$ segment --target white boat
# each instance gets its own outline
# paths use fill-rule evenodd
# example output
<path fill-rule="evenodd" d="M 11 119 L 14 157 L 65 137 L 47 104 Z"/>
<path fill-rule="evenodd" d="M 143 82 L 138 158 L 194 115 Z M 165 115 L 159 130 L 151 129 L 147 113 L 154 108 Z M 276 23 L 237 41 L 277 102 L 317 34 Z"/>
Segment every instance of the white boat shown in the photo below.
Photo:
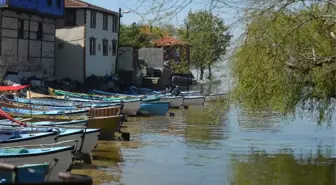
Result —
<path fill-rule="evenodd" d="M 123 104 L 122 112 L 121 110 L 121 112 L 127 115 L 133 116 L 137 115 L 137 113 L 140 108 L 141 100 L 137 101 L 130 101 L 121 103 Z"/>
<path fill-rule="evenodd" d="M 58 143 L 51 145 L 45 145 L 25 146 L 6 148 L 0 148 L 0 162 L 10 164 L 16 166 L 24 165 L 28 163 L 33 164 L 50 163 L 50 169 L 48 175 L 46 176 L 46 180 L 53 181 L 60 181 L 58 174 L 61 172 L 66 172 L 71 170 L 71 166 L 73 162 L 73 154 L 74 146 L 68 146 L 58 147 L 58 144 L 62 143 Z"/>
<path fill-rule="evenodd" d="M 227 93 L 224 93 L 220 94 L 210 94 L 205 96 L 205 100 L 206 102 L 217 101 L 223 99 L 226 94 L 227 96 Z"/>
<path fill-rule="evenodd" d="M 91 163 L 91 161 L 87 161 L 85 160 L 89 157 L 91 159 L 92 152 L 95 148 L 97 146 L 100 133 L 100 129 L 91 129 L 83 128 L 85 129 L 65 128 L 59 128 L 60 132 L 60 134 L 56 137 L 55 142 L 60 142 L 72 140 L 74 142 L 70 143 L 70 144 L 75 146 L 75 149 L 76 155 L 79 159 L 83 159 L 85 163 L 86 162 Z M 46 131 L 50 128 L 38 128 L 35 127 L 27 129 L 42 131 L 44 130 Z M 69 143 L 65 144 L 69 145 Z"/>
<path fill-rule="evenodd" d="M 96 146 L 97 146 L 100 133 L 100 129 L 85 129 L 85 137 L 83 138 L 82 145 L 79 151 L 83 154 L 90 155 L 92 154 L 92 152 Z"/>
<path fill-rule="evenodd" d="M 98 144 L 99 137 L 100 133 L 100 129 L 89 129 L 87 128 L 77 129 L 73 125 L 77 124 L 78 127 L 82 127 L 86 125 L 85 121 L 84 121 L 62 122 L 58 123 L 46 121 L 42 122 L 36 122 L 32 124 L 37 127 L 39 126 L 50 127 L 54 126 L 59 128 L 61 131 L 60 135 L 56 138 L 56 141 L 59 142 L 71 140 L 75 140 L 73 144 L 76 146 L 76 154 L 82 159 L 86 157 L 91 157 L 92 153 L 92 152 Z M 72 127 L 68 125 L 70 124 L 68 123 L 73 123 Z"/>
<path fill-rule="evenodd" d="M 204 105 L 205 99 L 205 97 L 203 96 L 184 96 L 183 106 L 184 104 L 184 106 L 195 105 Z"/>
<path fill-rule="evenodd" d="M 72 142 L 66 143 L 66 146 L 72 145 L 75 146 L 75 151 L 78 156 L 82 158 L 82 157 L 91 156 L 94 149 L 98 143 L 98 138 L 100 133 L 100 129 L 90 129 L 84 128 L 86 123 L 85 120 L 80 121 L 64 122 L 60 122 L 59 126 L 57 123 L 48 121 L 42 122 L 29 123 L 28 127 L 22 128 L 16 128 L 16 130 L 13 129 L 11 124 L 5 124 L 5 122 L 0 122 L 3 127 L 1 128 L 6 128 L 7 125 L 7 130 L 2 130 L 0 132 L 4 132 L 11 133 L 16 133 L 21 132 L 20 135 L 21 136 L 41 134 L 42 133 L 52 135 L 47 139 L 43 138 L 43 140 L 41 141 L 28 142 L 25 140 L 32 141 L 27 139 L 22 141 L 20 144 L 16 143 L 9 145 L 5 146 L 13 146 L 22 145 L 22 143 L 27 144 L 51 144 L 55 142 L 69 141 L 72 140 Z M 71 124 L 79 124 L 78 129 L 76 126 L 68 126 Z M 55 127 L 58 125 L 59 128 Z M 79 127 L 83 127 L 83 128 L 79 128 Z"/>
<path fill-rule="evenodd" d="M 26 145 L 46 144 L 48 144 L 55 143 L 55 139 L 58 134 L 56 133 L 58 132 L 53 132 L 33 133 L 34 134 L 26 133 L 21 133 L 18 131 L 12 129 L 10 130 L 0 130 L 0 146 L 3 147 L 8 147 Z"/>
<path fill-rule="evenodd" d="M 202 95 L 200 91 L 181 91 L 181 94 L 187 96 L 201 96 Z"/>
<path fill-rule="evenodd" d="M 169 102 L 170 109 L 171 108 L 177 108 L 183 105 L 184 98 L 181 96 L 164 96 L 160 97 L 160 102 Z"/>

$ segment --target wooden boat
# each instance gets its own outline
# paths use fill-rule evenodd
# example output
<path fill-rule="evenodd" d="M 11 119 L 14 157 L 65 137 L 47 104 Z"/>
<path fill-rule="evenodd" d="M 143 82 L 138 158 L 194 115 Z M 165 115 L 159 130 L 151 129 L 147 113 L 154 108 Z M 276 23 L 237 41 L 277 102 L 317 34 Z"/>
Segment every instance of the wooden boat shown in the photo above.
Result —
<path fill-rule="evenodd" d="M 14 130 L 0 130 L 0 146 L 3 147 L 8 147 L 24 145 L 49 144 L 54 143 L 55 143 L 55 139 L 58 134 L 57 132 L 44 132 L 31 134 L 27 133 L 21 133 L 20 131 Z"/>
<path fill-rule="evenodd" d="M 170 108 L 177 108 L 183 105 L 183 97 L 181 96 L 170 96 L 162 94 L 156 96 L 160 97 L 160 101 L 158 102 L 168 102 Z M 113 93 L 96 90 L 91 90 L 90 93 L 95 94 L 101 95 L 104 96 L 120 96 L 120 97 L 124 96 L 129 97 L 139 97 L 139 96 L 143 97 L 145 95 L 133 95 L 125 94 Z"/>
<path fill-rule="evenodd" d="M 69 110 L 61 111 L 57 110 L 47 111 L 31 110 L 27 109 L 14 108 L 2 107 L 3 110 L 11 115 L 21 115 L 25 114 L 38 115 L 57 116 L 61 115 L 70 116 L 86 116 L 89 114 L 89 110 L 84 110 L 86 109 L 80 110 Z"/>
<path fill-rule="evenodd" d="M 156 91 L 152 89 L 144 88 L 137 88 L 133 86 L 129 87 L 130 91 L 125 93 L 128 94 L 135 94 L 133 95 L 141 94 L 145 94 L 149 95 L 147 94 L 156 95 L 160 95 L 161 93 L 160 91 Z M 201 95 L 201 92 L 199 91 L 181 91 L 181 94 L 185 96 L 189 96 L 194 95 L 192 96 L 197 96 Z M 166 93 L 168 94 L 164 94 L 167 95 L 171 95 L 170 93 Z"/>
<path fill-rule="evenodd" d="M 139 101 L 129 101 L 120 103 L 124 106 L 123 107 L 121 113 L 123 113 L 130 116 L 134 116 L 136 115 L 138 110 L 140 109 L 141 101 L 142 100 L 137 100 Z M 68 98 L 69 100 L 80 101 L 84 101 L 82 102 L 89 101 L 91 100 L 88 100 L 76 98 Z M 105 104 L 108 102 L 103 103 Z M 94 102 L 97 103 L 99 102 Z"/>
<path fill-rule="evenodd" d="M 205 97 L 203 96 L 184 96 L 184 100 L 183 104 L 184 106 L 195 105 L 204 105 L 205 99 Z"/>
<path fill-rule="evenodd" d="M 43 129 L 43 126 L 42 128 L 38 126 L 23 128 L 29 132 L 45 132 L 56 131 L 60 132 L 58 136 L 55 139 L 56 143 L 57 142 L 71 141 L 70 140 L 74 141 L 75 147 L 75 153 L 78 158 L 79 159 L 83 159 L 85 163 L 90 163 L 91 165 L 91 160 L 86 159 L 91 158 L 92 152 L 97 145 L 98 144 L 98 140 L 100 133 L 100 129 L 91 129 L 83 128 L 85 129 L 73 128 L 70 127 L 66 128 L 48 127 L 46 124 Z M 69 145 L 67 142 L 66 146 Z"/>
<path fill-rule="evenodd" d="M 160 100 L 160 102 L 167 102 L 169 103 L 169 107 L 172 108 L 178 108 L 183 105 L 184 99 L 184 97 L 180 96 L 162 96 Z"/>
<path fill-rule="evenodd" d="M 20 115 L 21 119 L 27 119 L 27 117 L 30 121 L 28 122 L 44 122 L 44 124 L 47 124 L 47 122 L 54 122 L 55 126 L 59 127 L 63 125 L 64 126 L 72 124 L 81 125 L 85 124 L 86 123 L 80 120 L 87 119 L 86 127 L 89 128 L 99 128 L 100 130 L 99 140 L 110 140 L 114 139 L 115 132 L 119 132 L 122 124 L 122 121 L 124 117 L 123 115 L 108 116 L 102 117 L 92 117 L 82 118 L 83 117 L 58 116 L 35 115 L 32 116 L 30 115 Z M 74 121 L 74 120 L 78 120 L 79 121 Z"/>
<path fill-rule="evenodd" d="M 65 146 L 61 147 L 57 146 L 62 143 L 57 143 L 50 145 L 34 145 L 26 146 L 28 145 L 5 148 L 0 148 L 0 159 L 2 163 L 6 163 L 11 164 L 15 166 L 21 166 L 27 164 L 27 163 L 36 164 L 46 163 L 50 164 L 49 172 L 46 177 L 46 180 L 59 181 L 58 174 L 62 172 L 70 171 L 73 160 L 73 156 L 72 153 L 74 149 L 74 146 Z"/>
<path fill-rule="evenodd" d="M 42 98 L 57 99 L 63 99 L 66 97 L 64 96 L 54 96 L 42 94 L 33 92 L 28 90 L 26 93 L 26 95 L 27 99 L 36 98 Z"/>
<path fill-rule="evenodd" d="M 98 141 L 98 137 L 100 133 L 100 129 L 87 129 L 84 127 L 81 128 L 77 127 L 70 127 L 68 126 L 64 128 L 56 127 L 55 124 L 39 123 L 31 123 L 27 125 L 30 127 L 20 127 L 16 124 L 12 124 L 9 120 L 2 120 L 0 124 L 0 138 L 3 142 L 2 146 L 13 146 L 35 144 L 51 144 L 57 142 L 70 141 L 66 143 L 66 146 L 75 146 L 75 151 L 77 156 L 81 159 L 91 155 L 93 150 L 96 146 Z M 51 135 L 48 137 L 40 137 L 44 135 Z"/>
<path fill-rule="evenodd" d="M 110 116 L 119 115 L 121 111 L 121 105 L 116 105 L 105 107 L 90 107 L 78 108 L 74 106 L 64 107 L 66 106 L 59 106 L 61 107 L 54 106 L 40 105 L 21 103 L 22 102 L 9 101 L 3 102 L 5 101 L 0 101 L 0 105 L 1 107 L 5 107 L 19 109 L 38 110 L 42 111 L 59 110 L 63 111 L 66 110 L 70 111 L 73 110 L 89 110 L 89 116 L 93 117 L 98 116 Z"/>
<path fill-rule="evenodd" d="M 113 96 L 109 96 L 109 97 L 91 94 L 77 93 L 60 90 L 49 88 L 49 92 L 51 95 L 62 96 L 66 96 L 66 98 L 73 98 L 91 100 L 96 100 L 113 102 L 117 103 L 133 101 L 141 100 L 142 102 L 146 102 L 159 101 L 160 99 L 160 97 L 156 96 L 152 96 L 136 97 L 138 98 L 132 97 L 125 97 Z"/>
<path fill-rule="evenodd" d="M 146 103 L 148 102 L 144 102 L 140 104 L 142 105 L 141 106 L 140 111 L 144 111 L 147 112 L 151 115 L 156 115 L 163 116 L 168 112 L 169 108 L 169 103 L 167 102 L 152 102 Z"/>
<path fill-rule="evenodd" d="M 63 109 L 70 109 L 74 107 L 81 108 L 89 107 L 92 108 L 92 107 L 97 108 L 116 107 L 116 106 L 120 108 L 122 104 L 123 107 L 121 112 L 127 115 L 131 115 L 133 116 L 137 114 L 137 112 L 140 108 L 140 106 L 141 100 L 133 101 L 129 101 L 120 103 L 116 103 L 108 101 L 93 101 L 85 99 L 73 98 L 68 98 L 67 100 L 42 98 L 42 99 L 37 98 L 33 99 L 27 99 L 18 97 L 14 97 L 14 99 L 6 98 L 4 99 L 7 101 L 18 102 L 27 104 L 31 104 L 45 106 L 50 106 L 65 107 L 67 107 Z M 111 115 L 105 115 L 108 116 L 113 116 Z"/>
<path fill-rule="evenodd" d="M 2 100 L 8 102 L 18 103 L 22 103 L 30 105 L 32 104 L 35 105 L 46 106 L 65 107 L 71 107 L 84 108 L 101 107 L 120 106 L 122 105 L 120 104 L 108 102 L 96 101 L 97 102 L 91 101 L 79 101 L 60 99 L 40 98 L 28 99 L 16 96 L 11 98 L 7 97 L 2 97 Z"/>

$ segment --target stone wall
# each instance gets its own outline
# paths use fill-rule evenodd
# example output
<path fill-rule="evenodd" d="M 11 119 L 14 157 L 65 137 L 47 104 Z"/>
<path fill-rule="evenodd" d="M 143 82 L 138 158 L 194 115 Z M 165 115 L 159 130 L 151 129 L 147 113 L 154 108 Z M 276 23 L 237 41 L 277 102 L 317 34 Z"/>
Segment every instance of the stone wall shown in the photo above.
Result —
<path fill-rule="evenodd" d="M 55 20 L 53 19 L 45 18 L 35 15 L 19 13 L 9 10 L 2 10 L 0 13 L 0 29 L 1 35 L 0 39 L 1 44 L 0 55 L 0 77 L 2 77 L 7 71 L 18 72 L 21 78 L 34 75 L 37 77 L 50 80 L 54 78 L 55 32 Z M 24 31 L 23 38 L 18 38 L 19 21 L 20 19 L 24 21 Z M 42 23 L 43 30 L 42 39 L 37 39 L 38 23 Z"/>

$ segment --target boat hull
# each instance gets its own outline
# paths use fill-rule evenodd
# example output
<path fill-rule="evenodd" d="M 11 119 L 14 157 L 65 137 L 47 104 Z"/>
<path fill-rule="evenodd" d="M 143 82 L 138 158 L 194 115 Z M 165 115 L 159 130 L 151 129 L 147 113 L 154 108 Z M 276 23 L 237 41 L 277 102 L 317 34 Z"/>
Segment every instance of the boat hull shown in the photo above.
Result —
<path fill-rule="evenodd" d="M 84 136 L 84 130 L 82 129 L 75 129 L 77 130 L 73 132 L 68 134 L 61 134 L 56 138 L 56 142 L 72 141 L 70 142 L 59 145 L 57 146 L 75 146 L 75 152 L 82 152 L 80 151 L 82 144 L 82 143 Z"/>
<path fill-rule="evenodd" d="M 40 134 L 36 134 L 35 133 L 36 137 L 23 138 L 10 140 L 8 141 L 4 141 L 0 142 L 0 146 L 3 147 L 11 147 L 27 145 L 31 145 L 46 144 L 50 144 L 55 143 L 55 141 L 57 134 L 58 133 L 55 132 L 51 133 L 46 133 Z"/>
<path fill-rule="evenodd" d="M 141 101 L 132 101 L 130 102 L 124 102 L 123 104 L 123 108 L 121 112 L 127 115 L 131 116 L 135 116 L 140 108 L 141 104 Z"/>
<path fill-rule="evenodd" d="M 205 101 L 208 102 L 218 101 L 222 99 L 227 95 L 225 94 L 212 94 L 214 95 L 209 95 L 205 96 Z"/>
<path fill-rule="evenodd" d="M 122 117 L 124 116 L 119 115 L 117 116 L 102 117 L 90 118 L 88 121 L 87 128 L 99 128 L 100 130 L 99 140 L 114 140 L 115 138 L 115 133 L 119 131 L 121 125 Z"/>
<path fill-rule="evenodd" d="M 100 129 L 85 129 L 85 135 L 83 141 L 82 141 L 83 143 L 80 149 L 80 152 L 83 154 L 88 154 L 88 155 L 92 154 L 92 152 L 97 145 L 99 138 L 100 133 Z"/>
<path fill-rule="evenodd" d="M 203 96 L 186 96 L 185 95 L 183 104 L 184 106 L 197 105 L 204 105 L 205 99 L 205 97 Z"/>
<path fill-rule="evenodd" d="M 163 116 L 168 112 L 169 108 L 169 103 L 167 102 L 149 102 L 151 103 L 143 102 L 145 103 L 141 103 L 141 107 L 140 109 L 141 113 L 143 111 L 147 112 L 152 115 L 156 115 Z"/>
<path fill-rule="evenodd" d="M 167 102 L 169 103 L 169 107 L 172 108 L 178 108 L 183 105 L 184 99 L 183 97 L 161 97 L 160 102 Z"/>
<path fill-rule="evenodd" d="M 31 164 L 35 164 L 48 163 L 50 164 L 50 169 L 49 173 L 46 178 L 46 180 L 53 181 L 60 181 L 58 175 L 61 171 L 62 172 L 70 171 L 72 163 L 73 163 L 73 153 L 74 147 L 66 147 L 62 149 L 56 150 L 51 150 L 49 153 L 48 150 L 47 146 L 44 150 L 46 152 L 34 154 L 25 154 L 13 155 L 9 157 L 0 156 L 1 163 L 5 163 L 10 164 L 15 166 L 24 165 L 28 162 Z"/>

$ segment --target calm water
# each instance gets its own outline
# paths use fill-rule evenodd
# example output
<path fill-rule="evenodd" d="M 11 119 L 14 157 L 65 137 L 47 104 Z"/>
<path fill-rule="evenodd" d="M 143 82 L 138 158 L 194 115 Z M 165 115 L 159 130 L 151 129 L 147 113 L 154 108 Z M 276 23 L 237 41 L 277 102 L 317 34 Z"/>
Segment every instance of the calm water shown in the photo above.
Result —
<path fill-rule="evenodd" d="M 205 108 L 201 107 L 190 107 L 188 111 L 174 110 L 176 117 L 161 117 L 135 118 L 129 119 L 127 131 L 131 132 L 131 142 L 101 142 L 95 154 L 94 165 L 81 165 L 79 170 L 75 170 L 76 173 L 88 174 L 93 177 L 96 184 L 154 185 L 170 185 L 174 184 L 193 185 L 203 185 L 207 184 L 218 185 L 335 185 L 335 159 L 336 155 L 335 136 L 335 122 L 331 125 L 318 126 L 312 121 L 299 119 L 289 123 L 282 120 L 275 114 L 265 113 L 253 114 L 248 112 L 244 112 L 232 107 L 224 111 L 213 111 L 213 105 L 208 104 Z"/>

